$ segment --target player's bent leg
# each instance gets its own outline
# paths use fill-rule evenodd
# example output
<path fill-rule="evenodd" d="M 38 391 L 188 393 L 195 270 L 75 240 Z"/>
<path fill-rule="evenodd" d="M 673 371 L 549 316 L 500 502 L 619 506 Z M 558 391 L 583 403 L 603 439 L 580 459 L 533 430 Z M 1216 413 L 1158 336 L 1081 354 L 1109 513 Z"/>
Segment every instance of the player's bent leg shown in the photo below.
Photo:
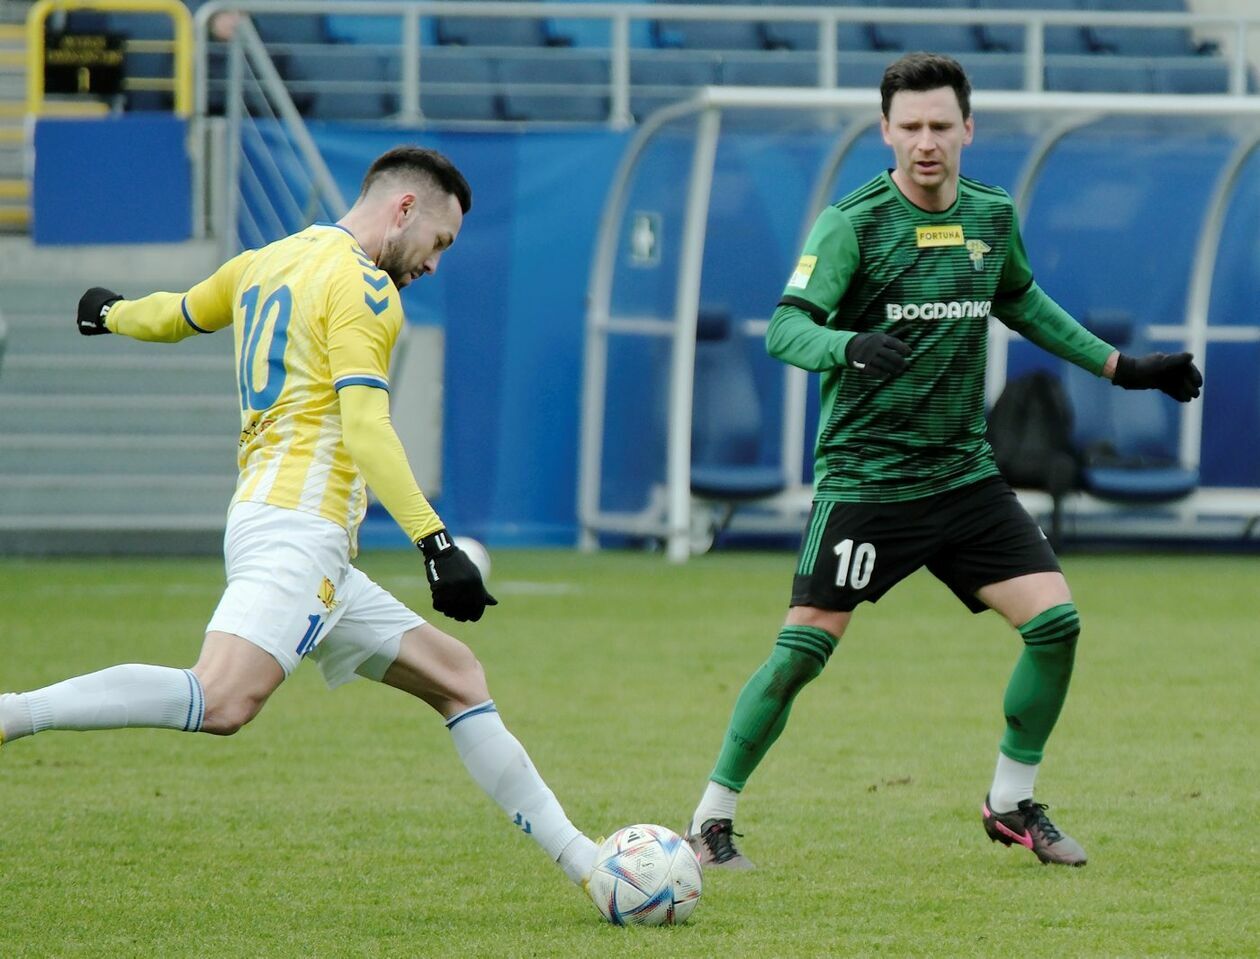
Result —
<path fill-rule="evenodd" d="M 981 589 L 976 595 L 1018 628 L 1025 646 L 1012 674 L 1002 703 L 1007 722 L 992 786 L 982 809 L 982 820 L 989 838 L 1007 845 L 1018 844 L 1032 850 L 1042 862 L 1084 866 L 1087 857 L 1081 845 L 1054 826 L 1045 813 L 1046 805 L 1033 802 L 1033 791 L 1044 748 L 1062 710 L 1070 682 L 1080 627 L 1079 615 L 1062 574 L 1050 572 L 1019 577 Z"/>
<path fill-rule="evenodd" d="M 737 799 L 748 779 L 785 728 L 796 694 L 821 673 L 853 614 L 799 605 L 791 608 L 769 657 L 746 683 L 738 697 L 710 781 L 687 827 L 686 837 L 706 868 L 745 870 L 754 868 L 753 863 L 738 850 L 733 840 L 740 835 L 732 829 Z"/>
<path fill-rule="evenodd" d="M 273 692 L 278 688 L 285 678 L 284 670 L 272 655 L 243 637 L 224 632 L 211 631 L 206 634 L 198 661 L 191 671 L 199 681 L 204 698 L 204 713 L 200 726 L 201 731 L 217 735 L 232 735 L 255 717 Z"/>
<path fill-rule="evenodd" d="M 200 731 L 204 713 L 204 696 L 198 677 L 190 670 L 146 664 L 122 664 L 73 678 L 30 692 L 0 695 L 0 740 L 8 742 L 49 730 L 83 731 L 128 728 L 162 728 L 191 732 Z"/>
<path fill-rule="evenodd" d="M 593 868 L 597 846 L 571 823 L 555 796 L 537 771 L 521 743 L 506 729 L 490 696 L 482 666 L 467 645 L 426 623 L 406 632 L 399 643 L 398 655 L 381 680 L 425 701 L 443 716 L 455 747 L 473 780 L 494 800 L 516 826 L 535 840 L 575 883 L 582 884 Z"/>

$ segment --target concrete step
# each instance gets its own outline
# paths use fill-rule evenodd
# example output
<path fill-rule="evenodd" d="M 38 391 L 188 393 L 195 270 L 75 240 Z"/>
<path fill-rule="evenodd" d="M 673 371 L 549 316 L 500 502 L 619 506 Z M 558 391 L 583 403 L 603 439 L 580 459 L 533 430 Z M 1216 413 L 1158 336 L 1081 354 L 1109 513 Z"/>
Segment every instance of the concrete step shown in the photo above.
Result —
<path fill-rule="evenodd" d="M 27 354 L 9 352 L 0 371 L 0 394 L 72 395 L 84 393 L 141 394 L 152 396 L 157 403 L 169 396 L 191 393 L 213 394 L 218 390 L 229 393 L 234 389 L 234 368 L 230 357 L 161 356 L 155 353 L 146 356 L 64 355 L 39 353 Z"/>
<path fill-rule="evenodd" d="M 78 296 L 77 291 L 69 303 L 63 296 L 61 311 L 49 313 L 15 313 L 5 310 L 1 313 L 8 328 L 8 358 L 44 354 L 59 356 L 89 357 L 104 361 L 122 357 L 161 366 L 172 362 L 177 365 L 187 360 L 218 357 L 229 371 L 229 383 L 222 387 L 230 390 L 230 376 L 234 366 L 232 333 L 229 328 L 212 334 L 196 335 L 174 344 L 143 342 L 120 336 L 85 337 L 78 333 L 75 321 Z M 3 384 L 4 366 L 0 364 L 0 384 Z"/>
<path fill-rule="evenodd" d="M 219 476 L 236 469 L 236 447 L 232 435 L 104 436 L 90 433 L 40 434 L 0 434 L 0 476 L 51 475 L 94 475 L 102 470 L 119 475 L 192 476 Z"/>
<path fill-rule="evenodd" d="M 116 520 L 121 517 L 170 517 L 199 516 L 224 512 L 235 488 L 236 474 L 232 472 L 208 476 L 160 476 L 104 475 L 73 476 L 61 474 L 9 476 L 0 475 L 0 515 L 19 518 L 22 523 L 30 523 L 38 518 L 57 517 L 62 523 L 82 517 L 107 517 Z"/>
<path fill-rule="evenodd" d="M 32 396 L 0 395 L 0 434 L 41 433 L 62 435 L 89 432 L 107 436 L 129 435 L 134 437 L 187 435 L 237 437 L 240 430 L 239 398 L 229 389 L 212 394 L 198 394 L 167 397 L 145 397 L 86 394 L 70 396 Z"/>

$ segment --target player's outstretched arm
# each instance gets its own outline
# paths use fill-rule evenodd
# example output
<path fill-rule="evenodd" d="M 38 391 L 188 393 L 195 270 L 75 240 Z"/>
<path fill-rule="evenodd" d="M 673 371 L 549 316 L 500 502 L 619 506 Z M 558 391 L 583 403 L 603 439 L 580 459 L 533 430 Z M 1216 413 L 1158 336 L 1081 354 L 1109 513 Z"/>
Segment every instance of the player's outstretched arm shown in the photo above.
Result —
<path fill-rule="evenodd" d="M 422 553 L 434 609 L 457 621 L 478 621 L 488 606 L 497 605 L 497 601 L 487 591 L 477 568 L 465 552 L 454 545 L 452 538 L 418 486 L 390 418 L 387 392 L 383 389 L 362 385 L 347 385 L 339 391 L 343 438 L 346 448 L 377 497 Z"/>
<path fill-rule="evenodd" d="M 1117 356 L 1114 373 L 1112 377 L 1113 384 L 1125 389 L 1158 389 L 1180 402 L 1187 402 L 1199 396 L 1203 382 L 1202 374 L 1193 362 L 1193 355 L 1187 352 L 1168 354 L 1157 352 L 1133 358 L 1122 353 Z"/>

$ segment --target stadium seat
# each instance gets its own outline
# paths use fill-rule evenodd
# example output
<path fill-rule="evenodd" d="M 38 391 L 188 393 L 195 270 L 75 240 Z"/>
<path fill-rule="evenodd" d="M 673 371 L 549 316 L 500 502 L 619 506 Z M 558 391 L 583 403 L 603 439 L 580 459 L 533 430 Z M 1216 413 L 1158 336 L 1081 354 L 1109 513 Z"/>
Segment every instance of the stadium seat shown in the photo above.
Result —
<path fill-rule="evenodd" d="M 1066 363 L 1065 385 L 1074 411 L 1073 440 L 1082 457 L 1081 488 L 1103 498 L 1133 502 L 1155 502 L 1179 499 L 1191 493 L 1199 484 L 1198 470 L 1182 468 L 1178 460 L 1177 403 L 1157 391 L 1131 391 L 1116 389 L 1108 380 Z M 1124 353 L 1139 355 L 1150 351 L 1149 345 L 1138 335 L 1132 315 L 1121 311 L 1096 311 L 1083 316 L 1083 324 Z"/>
<path fill-rule="evenodd" d="M 1161 57 L 1152 61 L 1153 90 L 1158 93 L 1221 94 L 1228 92 L 1230 77 L 1230 66 L 1224 59 L 1213 56 L 1194 56 L 1190 57 Z"/>
<path fill-rule="evenodd" d="M 1074 92 L 1147 93 L 1153 90 L 1152 59 L 1137 57 L 1089 56 L 1048 56 L 1045 68 L 1045 88 L 1051 91 Z"/>
<path fill-rule="evenodd" d="M 696 87 L 719 83 L 718 59 L 697 54 L 685 55 L 675 51 L 633 51 L 630 65 L 631 99 L 631 112 L 640 121 L 661 106 L 692 96 Z"/>
<path fill-rule="evenodd" d="M 983 45 L 978 27 L 965 24 L 928 24 L 882 23 L 874 21 L 872 27 L 876 49 L 907 51 L 928 50 L 951 53 L 979 50 Z M 968 0 L 876 0 L 866 6 L 889 8 L 917 8 L 926 7 L 952 10 L 971 9 L 975 6 Z"/>
<path fill-rule="evenodd" d="M 842 51 L 838 56 L 837 71 L 837 86 L 849 88 L 877 89 L 882 81 L 883 75 L 892 58 L 887 53 L 875 52 Z"/>
<path fill-rule="evenodd" d="M 1202 52 L 1193 40 L 1188 29 L 1177 27 L 1148 27 L 1088 26 L 1087 32 L 1093 47 L 1099 51 L 1129 56 L 1188 56 Z M 1102 12 L 1164 12 L 1183 13 L 1187 11 L 1184 0 L 1091 0 L 1090 9 Z"/>
<path fill-rule="evenodd" d="M 326 18 L 326 31 L 329 39 L 335 42 L 397 46 L 401 44 L 403 28 L 402 18 L 395 16 L 378 16 L 343 14 L 328 14 Z M 420 42 L 425 45 L 436 44 L 436 31 L 433 17 L 420 18 Z"/>
<path fill-rule="evenodd" d="M 742 20 L 721 20 L 707 21 L 685 20 L 652 20 L 651 30 L 654 41 L 657 47 L 714 50 L 758 50 L 767 47 L 767 40 L 763 26 L 758 21 Z M 723 0 L 690 0 L 691 5 L 724 6 Z"/>
<path fill-rule="evenodd" d="M 996 52 L 958 53 L 958 59 L 967 72 L 969 79 L 974 90 L 1021 90 L 1025 84 L 1024 55 Z"/>
<path fill-rule="evenodd" d="M 786 486 L 780 465 L 764 466 L 760 461 L 762 419 L 755 381 L 744 338 L 734 330 L 730 314 L 724 310 L 706 309 L 698 316 L 693 401 L 691 490 L 698 497 L 734 503 L 774 495 Z"/>
<path fill-rule="evenodd" d="M 748 86 L 780 86 L 809 87 L 818 85 L 818 70 L 817 57 L 812 53 L 782 50 L 740 55 L 732 51 L 724 55 L 721 74 L 722 82 L 727 85 Z"/>
<path fill-rule="evenodd" d="M 548 31 L 548 21 L 542 18 L 527 18 L 447 16 L 436 18 L 435 33 L 439 45 L 478 46 L 508 46 L 541 47 L 558 44 Z"/>
<path fill-rule="evenodd" d="M 367 120 L 380 119 L 397 111 L 398 76 L 396 62 L 369 50 L 356 49 L 354 45 L 326 45 L 317 53 L 291 54 L 286 58 L 288 64 L 287 77 L 295 93 L 303 95 L 306 115 L 314 119 L 337 120 Z"/>
<path fill-rule="evenodd" d="M 1153 61 L 1143 57 L 1046 57 L 1046 90 L 1069 93 L 1149 93 L 1154 87 L 1150 71 Z"/>
<path fill-rule="evenodd" d="M 815 51 L 818 47 L 818 26 L 809 22 L 765 21 L 764 28 L 768 47 L 777 48 Z M 848 21 L 837 23 L 837 47 L 841 50 L 875 50 L 875 40 L 869 23 Z M 768 6 L 801 6 L 818 5 L 822 0 L 802 3 L 798 0 L 765 0 Z"/>
<path fill-rule="evenodd" d="M 553 51 L 548 55 L 505 59 L 500 65 L 499 74 L 504 85 L 503 102 L 505 116 L 511 120 L 548 121 L 607 122 L 610 111 L 610 65 L 608 59 L 602 55 L 556 56 L 570 51 Z"/>
<path fill-rule="evenodd" d="M 1092 48 L 1086 31 L 1079 26 L 1067 27 L 1046 27 L 1044 34 L 1045 53 L 1080 54 L 1091 52 Z M 990 50 L 1012 52 L 1024 51 L 1026 29 L 1020 24 L 1001 25 L 989 24 L 978 27 L 983 47 Z M 1080 9 L 1076 0 L 976 0 L 975 6 L 980 9 L 994 10 L 1043 11 L 1072 11 Z"/>
<path fill-rule="evenodd" d="M 268 44 L 322 44 L 327 42 L 329 38 L 326 32 L 325 20 L 323 16 L 306 14 L 252 14 L 251 19 L 261 39 Z"/>
<path fill-rule="evenodd" d="M 426 118 L 434 120 L 498 120 L 504 118 L 494 62 L 471 51 L 456 49 L 431 48 L 425 50 L 420 63 L 420 106 Z"/>

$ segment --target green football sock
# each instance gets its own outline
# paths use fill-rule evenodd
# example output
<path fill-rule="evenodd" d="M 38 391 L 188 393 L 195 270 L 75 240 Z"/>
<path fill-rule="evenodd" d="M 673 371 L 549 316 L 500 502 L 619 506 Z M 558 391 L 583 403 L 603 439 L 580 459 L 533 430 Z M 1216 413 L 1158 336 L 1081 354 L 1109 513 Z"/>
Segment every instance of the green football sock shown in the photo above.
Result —
<path fill-rule="evenodd" d="M 1025 647 L 1016 665 L 1006 690 L 1003 706 L 1008 726 L 999 748 L 1004 755 L 1019 762 L 1032 765 L 1040 763 L 1045 745 L 1061 711 L 1069 686 L 1080 627 L 1079 617 L 1075 605 L 1068 603 L 1051 607 L 1019 628 Z"/>
<path fill-rule="evenodd" d="M 770 657 L 751 677 L 738 697 L 718 759 L 710 780 L 738 791 L 742 790 L 751 774 L 784 729 L 793 701 L 800 689 L 821 673 L 837 643 L 836 639 L 821 629 L 803 626 L 785 626 L 780 632 Z"/>

